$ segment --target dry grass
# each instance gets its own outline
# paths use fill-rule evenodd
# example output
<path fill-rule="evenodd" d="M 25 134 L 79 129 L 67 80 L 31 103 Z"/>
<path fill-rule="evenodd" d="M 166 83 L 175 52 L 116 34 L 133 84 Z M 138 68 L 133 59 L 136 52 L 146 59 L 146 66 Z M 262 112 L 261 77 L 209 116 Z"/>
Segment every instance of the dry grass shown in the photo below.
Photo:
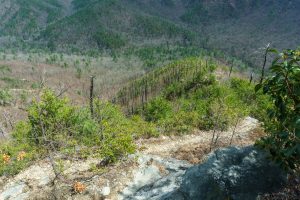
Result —
<path fill-rule="evenodd" d="M 106 55 L 96 58 L 92 57 L 72 55 L 52 54 L 6 54 L 0 53 L 0 88 L 8 90 L 13 97 L 11 104 L 4 107 L 0 107 L 0 125 L 7 133 L 12 130 L 4 116 L 4 112 L 10 119 L 12 124 L 26 117 L 25 109 L 32 99 L 38 98 L 42 87 L 52 88 L 58 94 L 64 91 L 63 95 L 69 97 L 74 104 L 79 105 L 88 104 L 89 98 L 90 76 L 95 76 L 95 96 L 104 99 L 109 99 L 129 80 L 144 73 L 140 61 L 134 58 L 129 59 L 122 57 L 115 60 L 111 57 Z M 54 61 L 50 59 L 55 57 Z"/>

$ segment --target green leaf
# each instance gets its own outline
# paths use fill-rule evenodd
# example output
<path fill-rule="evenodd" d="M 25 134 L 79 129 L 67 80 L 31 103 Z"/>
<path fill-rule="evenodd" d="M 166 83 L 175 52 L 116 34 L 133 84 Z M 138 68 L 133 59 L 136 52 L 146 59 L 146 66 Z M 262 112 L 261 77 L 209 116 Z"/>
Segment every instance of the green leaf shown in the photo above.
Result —
<path fill-rule="evenodd" d="M 273 48 L 269 48 L 268 51 L 268 52 L 273 53 L 274 53 L 278 54 L 279 53 L 278 50 L 277 50 Z"/>
<path fill-rule="evenodd" d="M 263 84 L 257 84 L 255 87 L 255 92 L 257 92 L 261 89 L 262 85 Z"/>
<path fill-rule="evenodd" d="M 298 146 L 299 145 L 295 145 L 294 147 L 287 149 L 288 150 L 284 152 L 284 155 L 288 157 L 292 156 L 295 152 L 296 153 Z"/>
<path fill-rule="evenodd" d="M 270 89 L 268 85 L 264 85 L 263 89 L 263 93 L 266 94 Z"/>
<path fill-rule="evenodd" d="M 273 65 L 269 68 L 274 72 L 281 71 L 282 70 L 282 66 L 274 64 L 275 65 Z"/>

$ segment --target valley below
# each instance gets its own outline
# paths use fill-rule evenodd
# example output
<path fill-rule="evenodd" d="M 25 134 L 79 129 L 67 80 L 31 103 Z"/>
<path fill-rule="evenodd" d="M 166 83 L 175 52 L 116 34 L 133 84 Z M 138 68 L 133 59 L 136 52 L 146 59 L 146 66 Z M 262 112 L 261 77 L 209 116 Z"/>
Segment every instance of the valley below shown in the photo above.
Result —
<path fill-rule="evenodd" d="M 184 200 L 300 200 L 300 0 L 222 0 L 216 1 L 196 0 L 0 0 L 0 200 Z"/>

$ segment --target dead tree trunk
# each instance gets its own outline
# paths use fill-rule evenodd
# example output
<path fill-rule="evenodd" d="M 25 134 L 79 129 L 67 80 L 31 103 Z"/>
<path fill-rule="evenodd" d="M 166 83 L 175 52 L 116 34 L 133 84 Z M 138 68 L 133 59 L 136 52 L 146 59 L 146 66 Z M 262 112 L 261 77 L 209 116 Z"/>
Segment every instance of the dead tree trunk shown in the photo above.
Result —
<path fill-rule="evenodd" d="M 92 76 L 90 78 L 90 110 L 92 118 L 94 115 L 94 108 L 93 104 L 94 96 L 94 78 L 96 77 Z"/>
<path fill-rule="evenodd" d="M 264 78 L 265 72 L 265 68 L 267 59 L 267 55 L 269 51 L 270 45 L 269 43 L 266 47 L 265 53 L 264 56 L 264 61 L 261 73 L 260 85 L 262 83 Z"/>
<path fill-rule="evenodd" d="M 233 67 L 233 63 L 230 67 L 229 76 L 230 79 L 232 73 Z"/>
<path fill-rule="evenodd" d="M 249 83 L 251 84 L 253 80 L 253 76 L 254 74 L 255 73 L 251 72 Z"/>
<path fill-rule="evenodd" d="M 230 142 L 229 146 L 230 145 L 231 145 L 233 141 L 234 136 L 236 132 L 236 129 L 240 119 L 240 117 L 238 117 L 234 126 L 231 137 Z"/>

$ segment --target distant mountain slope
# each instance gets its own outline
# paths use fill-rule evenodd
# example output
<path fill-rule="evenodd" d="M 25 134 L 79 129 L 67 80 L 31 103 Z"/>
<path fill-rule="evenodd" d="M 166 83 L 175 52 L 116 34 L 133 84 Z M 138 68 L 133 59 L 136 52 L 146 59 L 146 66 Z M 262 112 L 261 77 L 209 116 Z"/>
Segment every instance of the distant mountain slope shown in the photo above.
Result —
<path fill-rule="evenodd" d="M 80 9 L 74 14 L 48 26 L 42 33 L 39 40 L 48 41 L 48 46 L 59 49 L 72 48 L 81 50 L 93 48 L 98 49 L 118 49 L 130 45 L 138 45 L 142 43 L 148 42 L 152 43 L 155 39 L 176 41 L 185 38 L 189 39 L 191 33 L 186 29 L 174 23 L 169 20 L 165 20 L 159 17 L 147 14 L 129 5 L 122 1 L 112 0 L 105 0 L 92 3 L 89 1 Z M 76 0 L 76 6 L 82 5 L 81 1 Z"/>
<path fill-rule="evenodd" d="M 72 8 L 71 0 L 0 0 L 0 35 L 18 36 L 24 39 L 29 39 L 40 33 L 38 32 L 48 25 L 69 14 L 71 14 Z"/>
<path fill-rule="evenodd" d="M 236 0 L 202 1 L 190 0 L 185 14 L 181 16 L 182 20 L 190 24 L 194 27 L 201 26 L 200 30 L 207 38 L 207 46 L 217 48 L 227 52 L 232 55 L 236 55 L 250 62 L 258 64 L 262 62 L 261 53 L 258 52 L 260 48 L 266 46 L 269 42 L 273 47 L 280 48 L 294 48 L 300 45 L 300 0 L 250 0 L 244 1 Z"/>
<path fill-rule="evenodd" d="M 104 50 L 113 50 L 139 46 L 147 44 L 152 45 L 171 43 L 182 45 L 192 44 L 211 49 L 220 49 L 228 54 L 237 56 L 244 59 L 250 63 L 257 65 L 261 63 L 261 53 L 258 53 L 259 49 L 270 42 L 277 48 L 294 48 L 300 44 L 300 0 L 217 0 L 90 0 L 0 0 L 0 44 L 5 44 L 9 47 L 14 47 L 21 42 L 23 47 L 27 45 L 59 51 L 69 51 Z M 6 39 L 13 36 L 14 40 Z M 11 41 L 19 41 L 14 43 Z"/>

